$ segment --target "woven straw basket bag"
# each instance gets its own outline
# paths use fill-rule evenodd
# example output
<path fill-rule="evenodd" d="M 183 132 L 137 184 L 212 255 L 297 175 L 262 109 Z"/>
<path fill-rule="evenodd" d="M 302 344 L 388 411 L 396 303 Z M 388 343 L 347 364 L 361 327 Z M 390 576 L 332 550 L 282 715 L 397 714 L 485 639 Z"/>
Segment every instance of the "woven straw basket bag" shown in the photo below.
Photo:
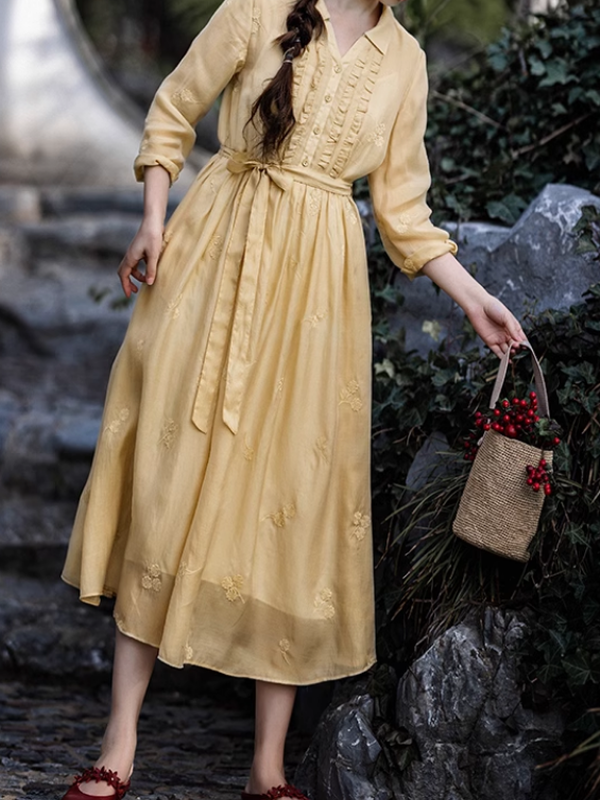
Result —
<path fill-rule="evenodd" d="M 480 548 L 511 559 L 524 562 L 529 559 L 528 547 L 536 532 L 545 496 L 542 492 L 534 493 L 526 482 L 526 465 L 538 463 L 541 457 L 545 459 L 549 469 L 552 464 L 552 452 L 531 445 L 490 430 L 484 433 L 480 446 L 472 466 L 453 526 L 454 533 L 460 538 Z M 549 416 L 548 396 L 542 370 L 530 344 L 524 342 L 531 352 L 534 370 L 535 384 L 541 416 Z M 501 362 L 491 397 L 490 408 L 494 408 L 499 399 L 506 375 L 511 351 L 510 347 Z"/>

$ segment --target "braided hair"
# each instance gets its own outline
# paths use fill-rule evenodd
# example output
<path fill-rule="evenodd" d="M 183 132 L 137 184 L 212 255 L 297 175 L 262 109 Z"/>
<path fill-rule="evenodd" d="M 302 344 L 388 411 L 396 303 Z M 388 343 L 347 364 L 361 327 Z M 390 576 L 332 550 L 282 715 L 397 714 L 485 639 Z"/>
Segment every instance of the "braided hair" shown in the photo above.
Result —
<path fill-rule="evenodd" d="M 292 89 L 293 85 L 293 73 L 292 64 L 294 59 L 302 54 L 312 39 L 320 35 L 324 27 L 323 18 L 316 8 L 317 0 L 297 0 L 287 18 L 286 23 L 287 30 L 277 41 L 284 55 L 281 66 L 266 88 L 253 104 L 250 121 L 254 121 L 258 115 L 262 124 L 263 135 L 261 144 L 263 157 L 279 157 L 282 146 L 292 131 L 296 122 L 293 109 Z"/>

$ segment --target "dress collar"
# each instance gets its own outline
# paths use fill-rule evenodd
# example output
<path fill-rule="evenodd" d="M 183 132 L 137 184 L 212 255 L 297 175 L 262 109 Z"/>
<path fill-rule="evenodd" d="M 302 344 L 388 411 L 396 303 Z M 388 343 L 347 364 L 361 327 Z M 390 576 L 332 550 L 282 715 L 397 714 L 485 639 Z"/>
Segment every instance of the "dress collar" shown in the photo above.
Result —
<path fill-rule="evenodd" d="M 395 18 L 391 7 L 387 6 L 383 6 L 380 17 L 376 25 L 365 33 L 364 36 L 383 54 L 385 54 L 390 40 L 390 35 L 395 23 Z M 330 21 L 330 14 L 324 0 L 318 0 L 316 7 L 324 21 Z"/>

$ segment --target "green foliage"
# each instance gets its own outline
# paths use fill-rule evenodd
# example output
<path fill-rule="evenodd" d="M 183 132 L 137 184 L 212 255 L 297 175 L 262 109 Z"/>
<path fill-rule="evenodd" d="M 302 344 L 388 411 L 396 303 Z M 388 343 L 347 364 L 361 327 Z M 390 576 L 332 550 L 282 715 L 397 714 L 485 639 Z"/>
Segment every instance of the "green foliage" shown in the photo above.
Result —
<path fill-rule="evenodd" d="M 448 41 L 472 44 L 491 41 L 497 37 L 503 24 L 507 22 L 511 5 L 504 0 L 487 0 L 484 13 L 479 0 L 411 0 L 396 7 L 396 13 L 401 22 L 426 46 L 433 41 Z"/>
<path fill-rule="evenodd" d="M 598 58 L 600 43 L 600 9 L 593 0 L 584 0 L 579 4 L 528 23 L 519 22 L 504 30 L 500 38 L 476 59 L 468 73 L 453 72 L 444 77 L 431 91 L 428 139 L 434 181 L 431 198 L 437 218 L 482 219 L 488 218 L 512 225 L 526 206 L 548 182 L 569 182 L 596 192 L 600 191 L 600 62 Z"/>
<path fill-rule="evenodd" d="M 582 207 L 582 214 L 580 219 L 574 229 L 574 233 L 579 236 L 579 240 L 577 248 L 577 253 L 582 254 L 595 253 L 595 260 L 600 261 L 600 209 L 595 206 L 590 205 Z"/>
<path fill-rule="evenodd" d="M 529 702 L 540 707 L 551 698 L 565 709 L 569 725 L 566 746 L 573 746 L 600 729 L 600 718 L 587 710 L 600 704 L 600 391 L 600 284 L 594 285 L 579 304 L 566 311 L 548 311 L 527 320 L 528 335 L 543 363 L 553 415 L 565 433 L 555 453 L 554 493 L 546 501 L 530 562 L 524 566 L 480 551 L 453 536 L 451 526 L 470 466 L 462 460 L 461 443 L 470 428 L 474 410 L 486 408 L 498 362 L 494 355 L 482 357 L 475 345 L 466 339 L 461 352 L 448 352 L 444 345 L 425 358 L 404 351 L 392 335 L 380 328 L 375 344 L 377 365 L 374 384 L 373 503 L 376 514 L 376 548 L 378 555 L 378 632 L 380 657 L 401 668 L 438 632 L 461 619 L 471 609 L 495 603 L 523 609 L 531 617 L 532 633 L 523 652 L 523 678 Z M 450 446 L 433 473 L 420 488 L 406 488 L 406 473 L 421 444 L 433 432 L 445 434 Z M 528 387 L 530 371 L 529 356 L 525 352 L 513 358 L 512 379 L 515 391 L 522 396 Z M 590 758 L 586 750 L 560 767 L 572 783 L 571 766 L 576 770 Z"/>

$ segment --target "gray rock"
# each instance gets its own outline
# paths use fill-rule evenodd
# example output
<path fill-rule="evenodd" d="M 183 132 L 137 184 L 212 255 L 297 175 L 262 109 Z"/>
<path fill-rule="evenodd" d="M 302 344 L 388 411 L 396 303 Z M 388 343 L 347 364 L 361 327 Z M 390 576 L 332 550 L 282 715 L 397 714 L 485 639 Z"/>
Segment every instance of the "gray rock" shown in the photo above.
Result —
<path fill-rule="evenodd" d="M 483 627 L 474 619 L 451 628 L 438 638 L 424 655 L 417 660 L 399 682 L 397 698 L 397 723 L 413 736 L 420 753 L 420 760 L 412 762 L 399 779 L 406 800 L 421 800 L 433 797 L 445 800 L 552 800 L 555 796 L 547 777 L 535 771 L 536 765 L 548 760 L 559 753 L 563 722 L 558 712 L 541 713 L 522 707 L 515 652 L 518 644 L 527 633 L 527 624 L 514 613 L 487 609 Z"/>
<path fill-rule="evenodd" d="M 591 284 L 600 280 L 600 269 L 590 254 L 582 255 L 576 253 L 577 240 L 572 231 L 580 216 L 582 205 L 600 206 L 600 199 L 587 191 L 573 186 L 551 184 L 531 203 L 514 227 L 508 228 L 485 223 L 445 224 L 445 228 L 459 241 L 459 261 L 467 268 L 476 268 L 476 277 L 490 292 L 498 297 L 520 318 L 528 309 L 539 312 L 548 308 L 562 309 L 580 301 L 581 295 Z M 405 301 L 394 322 L 406 330 L 406 350 L 415 349 L 425 355 L 441 338 L 454 335 L 459 331 L 463 318 L 462 310 L 443 293 L 438 294 L 430 281 L 421 279 L 412 282 L 400 274 L 398 278 Z"/>
<path fill-rule="evenodd" d="M 40 410 L 32 410 L 20 415 L 14 420 L 7 437 L 2 455 L 2 483 L 11 489 L 40 496 L 47 499 L 76 499 L 84 486 L 90 467 L 100 422 L 100 411 L 98 406 L 86 406 L 82 405 L 75 409 L 64 409 L 56 413 Z"/>
<path fill-rule="evenodd" d="M 434 431 L 427 439 L 415 456 L 406 477 L 406 486 L 411 490 L 416 491 L 421 488 L 430 480 L 446 473 L 448 468 L 448 459 L 441 455 L 449 450 L 449 444 L 444 434 Z"/>
<path fill-rule="evenodd" d="M 38 222 L 41 218 L 41 207 L 39 190 L 35 187 L 29 186 L 7 185 L 2 185 L 0 188 L 0 220 L 16 223 Z"/>
<path fill-rule="evenodd" d="M 374 708 L 373 699 L 368 695 L 361 695 L 329 712 L 321 722 L 311 745 L 296 773 L 295 784 L 314 800 L 392 800 L 388 789 L 374 778 L 375 765 L 381 752 L 381 747 L 374 734 L 371 726 Z"/>
<path fill-rule="evenodd" d="M 21 229 L 34 255 L 48 257 L 90 253 L 109 256 L 113 259 L 123 255 L 138 229 L 141 219 L 136 215 L 113 214 L 105 213 L 97 215 L 76 214 L 63 219 L 46 219 L 41 222 L 21 225 Z"/>
<path fill-rule="evenodd" d="M 107 679 L 111 672 L 114 629 L 110 616 L 78 602 L 76 593 L 58 580 L 42 581 L 20 575 L 15 576 L 0 571 L 0 589 L 3 599 L 0 609 L 0 678 L 15 676 L 71 677 Z"/>
<path fill-rule="evenodd" d="M 86 186 L 82 187 L 60 187 L 44 188 L 39 191 L 41 198 L 41 205 L 44 215 L 49 217 L 64 218 L 72 215 L 114 213 L 142 216 L 143 210 L 143 190 L 140 183 L 135 189 L 106 189 Z M 169 216 L 183 198 L 185 193 L 177 184 L 169 191 L 168 208 Z M 0 195 L 0 211 L 1 207 L 1 193 Z"/>

